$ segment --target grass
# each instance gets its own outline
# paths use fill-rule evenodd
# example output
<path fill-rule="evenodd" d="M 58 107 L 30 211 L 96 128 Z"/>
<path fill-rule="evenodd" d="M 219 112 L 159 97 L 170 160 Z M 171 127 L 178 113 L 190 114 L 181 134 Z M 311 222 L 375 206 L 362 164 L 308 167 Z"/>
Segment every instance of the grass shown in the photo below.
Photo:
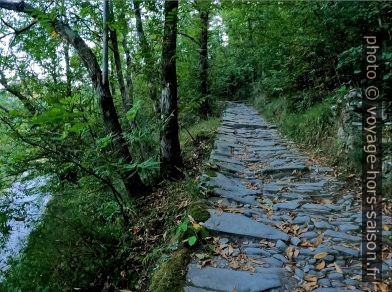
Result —
<path fill-rule="evenodd" d="M 31 233 L 25 251 L 19 258 L 15 259 L 0 286 L 0 291 L 20 291 L 24 292 L 45 291 L 112 291 L 116 289 L 127 289 L 133 291 L 147 291 L 154 271 L 161 271 L 165 276 L 154 276 L 160 282 L 152 281 L 151 286 L 154 292 L 158 291 L 153 287 L 168 287 L 169 291 L 176 291 L 183 283 L 188 254 L 185 249 L 177 246 L 174 234 L 177 227 L 189 214 L 196 217 L 205 218 L 205 208 L 203 195 L 199 193 L 198 178 L 202 171 L 203 163 L 210 151 L 216 128 L 219 124 L 219 119 L 214 118 L 199 123 L 188 129 L 194 139 L 185 130 L 181 131 L 180 137 L 184 158 L 186 179 L 175 182 L 163 182 L 153 190 L 152 194 L 136 201 L 128 210 L 131 215 L 131 224 L 125 227 L 116 204 L 107 190 L 95 190 L 94 182 L 86 179 L 77 186 L 68 186 L 52 198 L 39 226 Z"/>

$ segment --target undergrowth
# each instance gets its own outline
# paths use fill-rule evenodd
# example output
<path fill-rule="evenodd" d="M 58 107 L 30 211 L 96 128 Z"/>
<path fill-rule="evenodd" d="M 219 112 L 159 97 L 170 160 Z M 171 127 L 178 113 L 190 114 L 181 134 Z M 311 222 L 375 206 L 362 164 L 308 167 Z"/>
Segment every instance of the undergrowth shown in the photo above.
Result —
<path fill-rule="evenodd" d="M 295 99 L 288 95 L 281 95 L 277 97 L 267 98 L 264 96 L 257 96 L 254 101 L 257 108 L 266 119 L 276 124 L 282 134 L 288 137 L 302 147 L 326 159 L 328 163 L 338 168 L 341 172 L 359 174 L 361 159 L 359 147 L 349 152 L 345 152 L 343 144 L 337 136 L 337 130 L 339 117 L 334 106 L 337 93 L 333 93 L 320 102 L 310 105 L 304 109 L 299 109 L 297 104 L 291 100 Z M 302 93 L 295 93 L 299 95 Z"/>
<path fill-rule="evenodd" d="M 184 270 L 187 262 L 187 252 L 179 248 L 175 236 L 175 230 L 188 215 L 198 216 L 196 210 L 202 215 L 205 209 L 203 196 L 199 191 L 198 185 L 203 163 L 210 151 L 216 128 L 219 124 L 219 119 L 213 118 L 201 122 L 181 132 L 180 136 L 184 157 L 186 179 L 175 182 L 163 182 L 155 188 L 151 194 L 132 203 L 129 207 L 130 223 L 125 226 L 117 206 L 107 190 L 94 190 L 92 182 L 85 181 L 76 186 L 69 185 L 63 192 L 53 195 L 41 222 L 30 236 L 24 253 L 12 262 L 9 270 L 0 286 L 0 291 L 114 291 L 118 289 L 128 289 L 132 291 L 147 291 L 152 273 L 162 267 L 171 267 L 174 272 L 165 271 L 170 274 L 167 284 L 163 284 L 161 276 L 158 285 L 180 287 L 184 276 L 177 270 Z"/>

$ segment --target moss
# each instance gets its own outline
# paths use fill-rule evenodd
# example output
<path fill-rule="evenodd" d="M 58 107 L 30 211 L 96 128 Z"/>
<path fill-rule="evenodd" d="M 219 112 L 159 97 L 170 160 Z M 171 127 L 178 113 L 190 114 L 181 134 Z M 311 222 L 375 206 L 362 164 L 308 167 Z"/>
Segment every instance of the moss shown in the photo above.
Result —
<path fill-rule="evenodd" d="M 198 201 L 191 204 L 188 209 L 188 213 L 194 218 L 196 222 L 203 222 L 207 220 L 210 216 L 210 215 L 207 209 L 208 208 L 207 204 L 203 201 Z"/>
<path fill-rule="evenodd" d="M 185 278 L 186 268 L 189 261 L 189 251 L 185 247 L 172 253 L 167 261 L 163 262 L 153 276 L 151 282 L 149 289 L 150 292 L 165 292 L 169 291 L 174 292 L 182 292 L 185 282 Z"/>
<path fill-rule="evenodd" d="M 217 172 L 215 170 L 207 169 L 205 171 L 206 175 L 210 178 L 216 177 L 217 176 Z"/>

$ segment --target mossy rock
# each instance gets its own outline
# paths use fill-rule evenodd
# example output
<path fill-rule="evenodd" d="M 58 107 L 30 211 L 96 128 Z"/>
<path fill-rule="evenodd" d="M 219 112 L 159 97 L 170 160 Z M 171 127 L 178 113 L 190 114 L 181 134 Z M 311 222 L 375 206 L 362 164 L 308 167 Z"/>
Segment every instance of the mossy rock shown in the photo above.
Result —
<path fill-rule="evenodd" d="M 168 260 L 161 264 L 158 270 L 153 275 L 149 289 L 150 292 L 165 292 L 169 291 L 174 292 L 182 292 L 185 284 L 185 279 L 186 269 L 190 259 L 188 250 L 184 248 L 176 251 L 171 254 Z"/>
<path fill-rule="evenodd" d="M 210 214 L 207 209 L 208 209 L 208 205 L 203 201 L 196 201 L 198 202 L 191 203 L 188 209 L 188 213 L 194 218 L 196 222 L 204 222 L 208 220 L 210 216 Z"/>

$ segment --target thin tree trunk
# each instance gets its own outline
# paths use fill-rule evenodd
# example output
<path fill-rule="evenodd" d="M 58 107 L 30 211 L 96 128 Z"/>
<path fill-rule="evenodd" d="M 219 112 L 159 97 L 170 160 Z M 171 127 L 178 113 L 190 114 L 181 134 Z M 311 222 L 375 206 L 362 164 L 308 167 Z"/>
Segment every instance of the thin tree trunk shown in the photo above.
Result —
<path fill-rule="evenodd" d="M 120 15 L 120 20 L 123 24 L 123 29 L 122 46 L 125 54 L 126 68 L 125 72 L 126 72 L 125 76 L 126 82 L 126 88 L 129 100 L 130 106 L 131 108 L 133 101 L 133 91 L 132 70 L 132 61 L 130 51 L 127 43 L 128 31 L 128 24 L 126 20 L 125 13 L 125 12 L 122 7 L 122 9 Z"/>
<path fill-rule="evenodd" d="M 69 47 L 69 43 L 67 41 L 64 46 L 64 52 L 66 71 L 66 83 L 67 81 L 66 88 L 66 96 L 68 97 L 72 96 L 72 79 L 70 67 Z"/>
<path fill-rule="evenodd" d="M 209 102 L 207 98 L 208 92 L 208 31 L 209 13 L 207 3 L 202 3 L 202 6 L 199 12 L 200 14 L 201 28 L 200 33 L 200 37 L 199 44 L 200 42 L 199 59 L 199 69 L 200 91 L 200 95 L 204 100 L 201 106 L 201 113 L 205 116 L 207 116 L 210 110 Z"/>
<path fill-rule="evenodd" d="M 153 54 L 150 46 L 145 35 L 142 22 L 140 5 L 141 1 L 139 0 L 133 0 L 135 16 L 136 20 L 136 29 L 140 45 L 144 59 L 146 64 L 145 68 L 146 76 L 148 80 L 151 99 L 157 104 L 155 106 L 157 111 L 159 111 L 159 104 L 158 89 L 156 84 L 158 83 L 158 77 L 156 73 L 156 70 L 153 58 Z"/>
<path fill-rule="evenodd" d="M 99 104 L 102 112 L 102 116 L 107 132 L 113 134 L 112 145 L 117 157 L 126 163 L 131 164 L 132 158 L 124 138 L 123 139 L 122 131 L 109 87 L 108 80 L 107 63 L 104 66 L 105 75 L 101 70 L 94 54 L 81 37 L 66 24 L 58 19 L 52 19 L 48 16 L 49 23 L 57 33 L 64 37 L 75 49 L 78 53 L 88 71 L 99 100 Z M 0 8 L 28 14 L 34 18 L 38 16 L 42 17 L 42 12 L 22 1 L 18 2 L 6 0 L 0 0 Z M 123 181 L 128 194 L 139 194 L 145 191 L 145 186 L 142 182 L 138 173 L 127 172 L 123 174 Z M 103 58 L 108 62 L 106 57 Z M 105 78 L 105 84 L 103 81 Z"/>
<path fill-rule="evenodd" d="M 164 123 L 164 128 L 161 137 L 160 145 L 161 159 L 161 174 L 167 178 L 177 178 L 181 176 L 181 172 L 179 168 L 183 166 L 178 133 L 179 130 L 178 125 L 177 91 L 176 58 L 177 19 L 178 5 L 178 0 L 165 0 L 164 9 L 165 20 L 164 25 L 164 32 L 162 48 L 162 65 L 163 87 L 161 97 L 161 118 Z"/>
<path fill-rule="evenodd" d="M 64 45 L 64 57 L 65 61 L 66 77 L 66 96 L 68 97 L 72 96 L 72 79 L 70 65 L 70 61 L 69 52 L 70 50 L 68 41 L 66 41 Z M 65 24 L 68 24 L 67 16 L 66 15 L 65 0 L 62 0 L 61 7 L 62 20 L 63 20 Z"/>
<path fill-rule="evenodd" d="M 122 66 L 120 54 L 119 49 L 117 33 L 116 29 L 110 29 L 109 31 L 109 35 L 112 45 L 114 60 L 117 78 L 118 80 L 120 91 L 122 99 L 123 108 L 126 114 L 131 108 L 131 103 L 126 88 L 123 74 L 122 70 Z M 113 21 L 114 19 L 113 7 L 111 3 L 110 8 L 110 20 Z"/>

